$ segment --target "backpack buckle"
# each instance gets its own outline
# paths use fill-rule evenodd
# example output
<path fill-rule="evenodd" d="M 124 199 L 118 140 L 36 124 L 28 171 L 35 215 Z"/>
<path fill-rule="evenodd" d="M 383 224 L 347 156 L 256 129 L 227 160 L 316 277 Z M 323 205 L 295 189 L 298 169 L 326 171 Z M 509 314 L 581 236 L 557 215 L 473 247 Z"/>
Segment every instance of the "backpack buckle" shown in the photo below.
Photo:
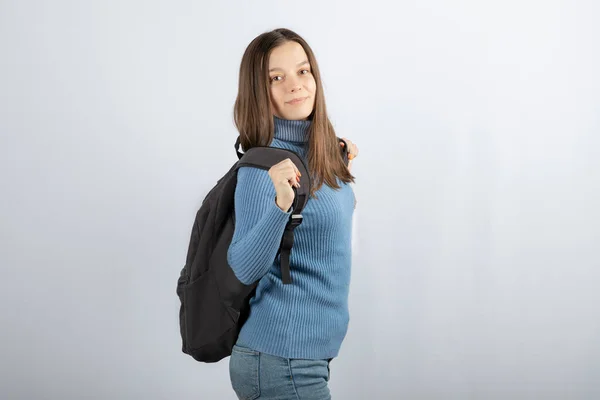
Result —
<path fill-rule="evenodd" d="M 303 216 L 300 214 L 292 214 L 291 216 L 290 225 L 294 226 L 292 227 L 294 228 L 298 226 L 302 223 L 303 219 Z"/>

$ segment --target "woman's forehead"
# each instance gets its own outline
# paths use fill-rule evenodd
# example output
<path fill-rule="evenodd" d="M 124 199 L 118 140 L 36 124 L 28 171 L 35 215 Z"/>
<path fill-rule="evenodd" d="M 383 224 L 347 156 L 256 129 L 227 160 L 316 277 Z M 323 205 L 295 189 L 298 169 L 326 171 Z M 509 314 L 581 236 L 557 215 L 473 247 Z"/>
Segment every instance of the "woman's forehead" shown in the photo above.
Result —
<path fill-rule="evenodd" d="M 291 42 L 277 47 L 278 48 L 273 49 L 269 58 L 269 71 L 278 69 L 293 68 L 301 66 L 303 64 L 308 63 L 308 58 L 304 50 L 301 45 L 295 42 Z"/>

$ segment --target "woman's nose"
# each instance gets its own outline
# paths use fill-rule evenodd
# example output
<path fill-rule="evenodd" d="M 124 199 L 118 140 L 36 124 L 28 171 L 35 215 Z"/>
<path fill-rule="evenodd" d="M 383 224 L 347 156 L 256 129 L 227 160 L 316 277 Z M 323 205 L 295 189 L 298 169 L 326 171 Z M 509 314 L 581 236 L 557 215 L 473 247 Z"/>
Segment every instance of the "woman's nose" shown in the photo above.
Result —
<path fill-rule="evenodd" d="M 289 80 L 289 84 L 291 88 L 290 90 L 293 92 L 295 92 L 300 89 L 301 89 L 301 85 L 299 80 L 296 76 L 295 78 Z"/>

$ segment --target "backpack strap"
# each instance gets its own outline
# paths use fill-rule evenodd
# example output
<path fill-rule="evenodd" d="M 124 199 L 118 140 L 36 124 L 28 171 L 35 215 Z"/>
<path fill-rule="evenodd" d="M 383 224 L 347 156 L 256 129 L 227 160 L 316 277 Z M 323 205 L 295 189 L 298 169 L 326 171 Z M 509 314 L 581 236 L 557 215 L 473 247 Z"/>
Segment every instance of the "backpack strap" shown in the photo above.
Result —
<path fill-rule="evenodd" d="M 294 229 L 302 223 L 303 219 L 302 212 L 309 198 L 312 183 L 308 169 L 303 160 L 294 152 L 290 150 L 271 147 L 254 147 L 243 153 L 239 152 L 240 144 L 239 135 L 234 146 L 239 160 L 235 169 L 245 166 L 253 167 L 263 169 L 268 171 L 271 167 L 287 158 L 291 159 L 300 171 L 301 175 L 300 180 L 300 188 L 292 188 L 295 194 L 294 201 L 292 205 L 292 212 L 286 225 L 278 252 L 281 256 L 281 266 L 282 280 L 283 284 L 291 284 L 290 264 L 289 263 L 291 250 L 294 242 Z M 346 165 L 348 165 L 348 157 L 347 144 L 342 138 L 337 139 L 345 144 L 342 150 L 342 156 Z"/>
<path fill-rule="evenodd" d="M 341 138 L 338 137 L 338 142 L 345 144 L 341 150 L 342 154 L 342 157 L 346 166 L 348 166 L 349 161 L 348 156 L 349 155 L 348 150 L 348 145 L 346 141 Z"/>
<path fill-rule="evenodd" d="M 339 143 L 344 143 L 344 146 L 341 151 L 343 159 L 346 165 L 348 165 L 349 160 L 348 159 L 348 146 L 346 142 L 346 141 L 339 137 L 337 138 Z M 239 159 L 243 158 L 244 153 L 240 152 L 240 144 L 241 146 L 240 136 L 238 136 L 234 146 L 235 147 L 238 158 Z"/>
<path fill-rule="evenodd" d="M 278 253 L 281 257 L 281 266 L 282 280 L 283 284 L 288 284 L 292 283 L 290 269 L 290 256 L 294 241 L 294 229 L 302 223 L 303 219 L 302 215 L 293 211 L 285 227 Z"/>
<path fill-rule="evenodd" d="M 296 191 L 293 205 L 293 212 L 297 214 L 301 213 L 307 202 L 310 194 L 310 190 L 312 183 L 308 169 L 303 160 L 294 152 L 290 150 L 278 148 L 258 146 L 250 149 L 244 153 L 238 162 L 236 168 L 245 167 L 253 167 L 269 171 L 272 166 L 288 158 L 290 158 L 299 170 L 301 174 L 300 181 L 300 189 L 292 188 Z"/>
<path fill-rule="evenodd" d="M 239 159 L 241 159 L 243 157 L 244 153 L 240 152 L 240 148 L 241 142 L 240 136 L 238 136 L 234 146 L 235 147 L 238 158 Z"/>
<path fill-rule="evenodd" d="M 237 168 L 244 166 L 253 167 L 263 169 L 268 171 L 272 166 L 288 158 L 290 158 L 299 170 L 301 174 L 300 181 L 300 188 L 292 188 L 295 194 L 292 206 L 292 212 L 286 225 L 278 252 L 281 256 L 281 264 L 282 280 L 284 284 L 291 284 L 290 266 L 289 262 L 291 250 L 294 242 L 294 229 L 301 224 L 303 220 L 302 211 L 307 203 L 309 198 L 311 185 L 311 179 L 308 169 L 298 154 L 290 150 L 271 147 L 263 147 L 261 146 L 252 148 L 245 152 L 239 160 L 237 164 Z"/>

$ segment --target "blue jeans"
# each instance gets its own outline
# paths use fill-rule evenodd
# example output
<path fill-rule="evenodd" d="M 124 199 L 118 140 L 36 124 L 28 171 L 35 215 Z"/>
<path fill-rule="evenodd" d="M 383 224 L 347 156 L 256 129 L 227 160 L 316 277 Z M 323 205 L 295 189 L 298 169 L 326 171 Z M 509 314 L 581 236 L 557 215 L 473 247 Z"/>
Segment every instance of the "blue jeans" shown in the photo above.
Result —
<path fill-rule="evenodd" d="M 328 386 L 330 374 L 329 366 L 331 359 L 320 359 L 316 360 L 283 358 L 261 352 L 245 347 L 234 345 L 230 359 L 229 365 L 231 384 L 239 400 L 271 399 L 286 400 L 330 400 L 331 396 Z"/>

